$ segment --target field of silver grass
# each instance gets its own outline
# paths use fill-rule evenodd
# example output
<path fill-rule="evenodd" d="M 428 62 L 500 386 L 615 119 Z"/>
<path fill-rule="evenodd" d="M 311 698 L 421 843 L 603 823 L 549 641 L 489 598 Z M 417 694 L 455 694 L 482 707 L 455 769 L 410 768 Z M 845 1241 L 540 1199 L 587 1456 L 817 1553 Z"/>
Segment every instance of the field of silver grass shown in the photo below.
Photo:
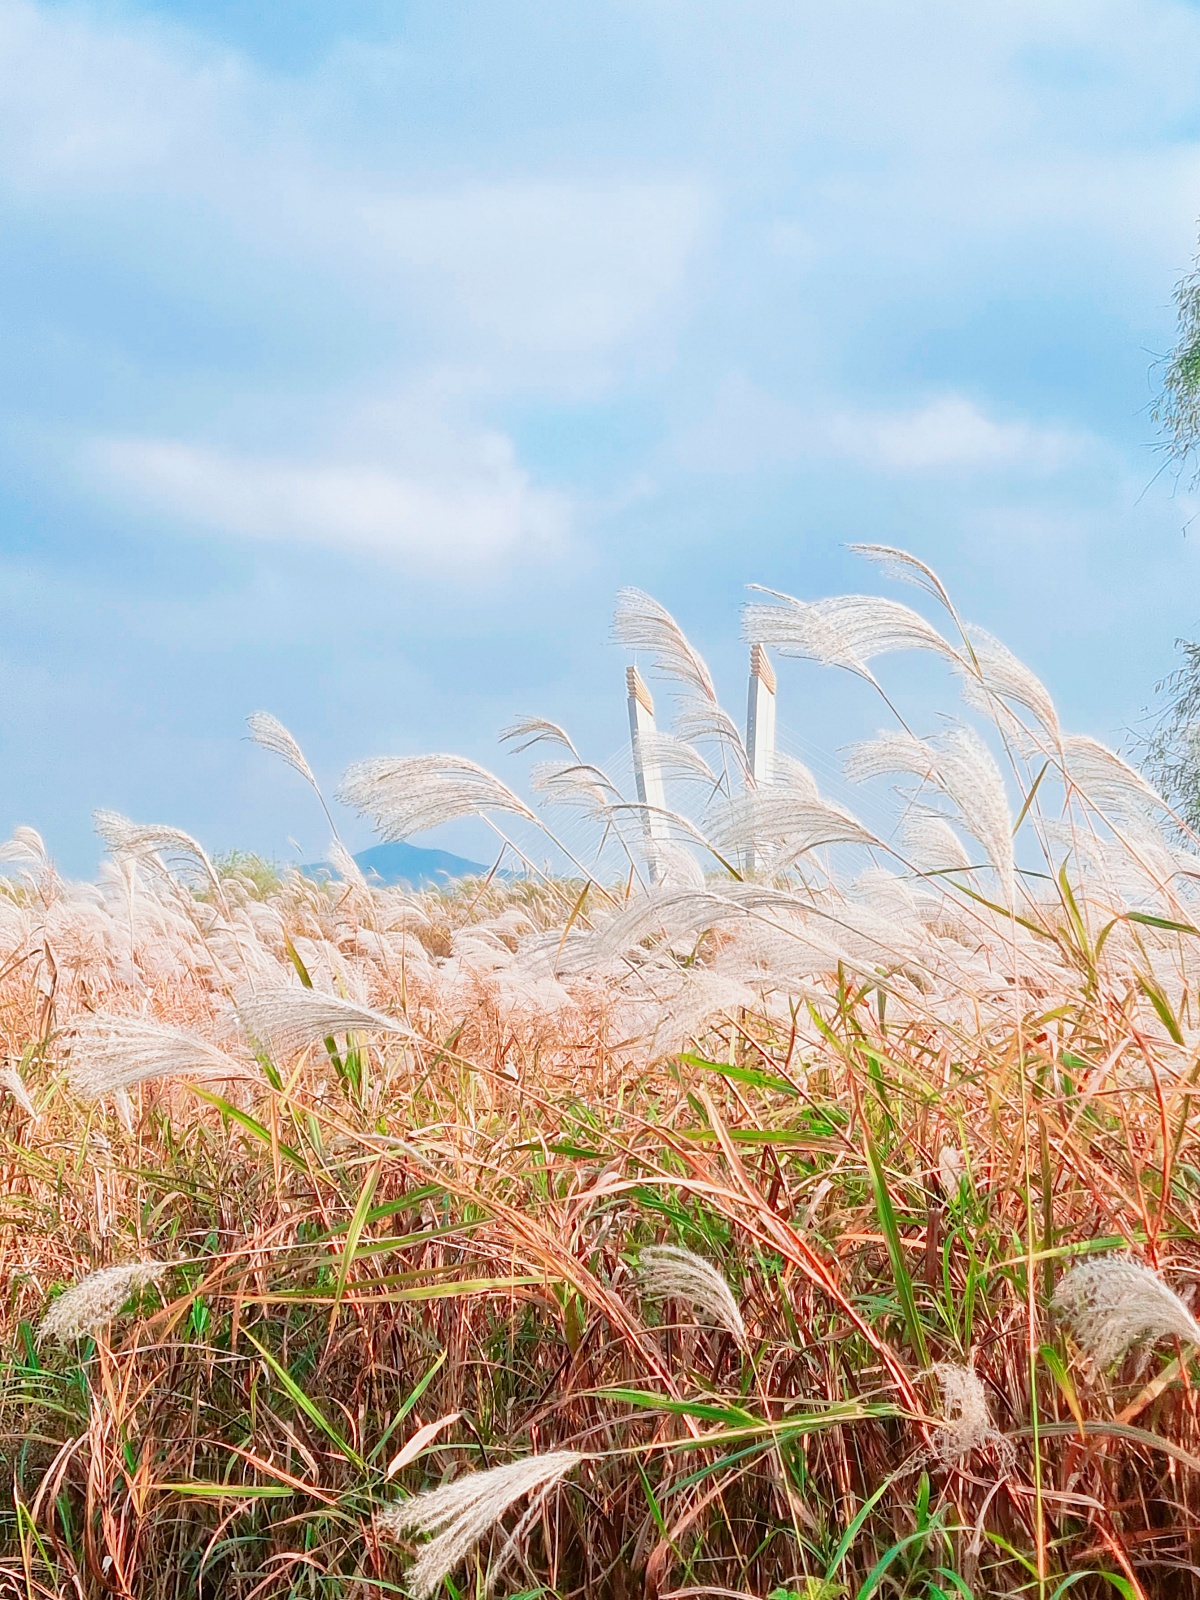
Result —
<path fill-rule="evenodd" d="M 562 729 L 531 717 L 505 736 L 536 755 L 526 801 L 477 764 L 449 755 L 364 761 L 346 773 L 338 795 L 393 840 L 469 815 L 497 833 L 497 869 L 489 878 L 419 894 L 369 884 L 334 834 L 324 883 L 241 859 L 215 863 L 182 831 L 98 814 L 108 862 L 93 886 L 63 881 L 28 827 L 0 849 L 13 876 L 0 898 L 1 1239 L 7 1280 L 0 1438 L 10 1495 L 0 1536 L 0 1586 L 19 1596 L 593 1596 L 920 1597 L 1200 1595 L 1200 1425 L 1196 1402 L 1200 924 L 1198 843 L 1132 766 L 1092 740 L 1064 733 L 1045 687 L 991 635 L 963 623 L 933 572 L 899 551 L 862 550 L 923 592 L 918 604 L 851 595 L 810 604 L 760 591 L 745 613 L 751 643 L 857 674 L 888 728 L 845 762 L 863 805 L 827 798 L 805 766 L 781 752 L 765 776 L 674 619 L 644 594 L 621 595 L 615 631 L 674 705 L 674 731 L 641 728 L 642 789 L 586 760 Z M 935 738 L 914 733 L 876 675 L 880 656 L 931 651 L 958 677 L 962 704 Z M 261 712 L 250 732 L 324 799 L 290 732 Z"/>

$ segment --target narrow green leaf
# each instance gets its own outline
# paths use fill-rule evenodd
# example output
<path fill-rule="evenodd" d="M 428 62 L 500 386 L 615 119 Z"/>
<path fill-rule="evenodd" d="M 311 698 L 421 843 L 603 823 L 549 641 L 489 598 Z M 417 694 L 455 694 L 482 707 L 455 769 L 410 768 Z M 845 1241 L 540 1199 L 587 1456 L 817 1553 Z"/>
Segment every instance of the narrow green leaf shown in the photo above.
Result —
<path fill-rule="evenodd" d="M 346 1442 L 315 1403 L 296 1382 L 287 1370 L 253 1335 L 246 1331 L 243 1336 L 257 1349 L 288 1395 L 338 1451 L 362 1472 L 367 1472 L 366 1463 Z"/>
<path fill-rule="evenodd" d="M 929 1367 L 930 1360 L 923 1327 L 918 1313 L 912 1279 L 905 1259 L 903 1242 L 879 1153 L 870 1130 L 864 1121 L 865 1151 L 880 1224 L 885 1237 L 901 1306 L 912 1345 L 923 1367 Z"/>
<path fill-rule="evenodd" d="M 356 1248 L 367 1221 L 384 1160 L 381 1156 L 371 1170 L 363 1186 L 346 1232 L 345 1246 L 340 1259 L 336 1284 L 335 1297 L 338 1302 L 343 1298 L 348 1274 L 355 1257 Z"/>

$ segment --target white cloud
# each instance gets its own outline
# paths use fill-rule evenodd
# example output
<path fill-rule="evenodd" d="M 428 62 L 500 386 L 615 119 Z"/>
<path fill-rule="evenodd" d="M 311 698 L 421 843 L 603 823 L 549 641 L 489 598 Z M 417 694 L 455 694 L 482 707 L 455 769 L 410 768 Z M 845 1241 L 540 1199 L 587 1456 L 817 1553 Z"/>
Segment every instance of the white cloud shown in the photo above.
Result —
<path fill-rule="evenodd" d="M 1015 468 L 1044 472 L 1053 471 L 1079 452 L 1081 437 L 1058 429 L 1037 427 L 1023 421 L 997 422 L 964 396 L 949 394 L 911 411 L 843 413 L 827 425 L 826 436 L 833 451 L 868 465 L 895 471 L 969 470 Z"/>
<path fill-rule="evenodd" d="M 831 457 L 855 461 L 876 470 L 903 473 L 1004 470 L 1041 474 L 1052 472 L 1078 458 L 1091 442 L 1081 432 L 1038 426 L 1022 420 L 998 421 L 967 397 L 950 392 L 915 408 L 887 411 L 828 408 L 815 412 L 773 396 L 738 374 L 721 385 L 708 416 L 680 437 L 674 455 L 683 466 L 708 472 L 741 473 Z"/>
<path fill-rule="evenodd" d="M 528 552 L 543 552 L 561 544 L 570 526 L 569 504 L 563 496 L 535 486 L 515 459 L 510 441 L 492 434 L 474 441 L 474 461 L 460 463 L 458 471 L 417 474 L 357 462 L 316 462 L 236 456 L 180 442 L 139 438 L 95 440 L 85 454 L 85 465 L 101 485 L 126 503 L 216 533 L 265 540 L 293 540 L 406 561 L 424 571 L 450 573 L 468 581 L 473 571 Z"/>
<path fill-rule="evenodd" d="M 188 242 L 198 245 L 204 280 L 192 290 L 202 299 L 212 291 L 214 268 L 230 290 L 266 266 L 277 306 L 306 281 L 335 281 L 345 299 L 395 337 L 396 324 L 435 340 L 442 359 L 456 346 L 475 361 L 486 356 L 497 378 L 533 371 L 573 385 L 580 357 L 608 357 L 642 333 L 681 285 L 713 209 L 707 187 L 687 176 L 537 180 L 501 174 L 486 182 L 410 176 L 403 158 L 386 166 L 331 152 L 320 109 L 322 87 L 314 80 L 277 81 L 237 56 L 180 31 L 127 20 L 123 25 L 20 0 L 0 0 L 0 188 L 27 206 L 93 229 L 98 206 L 112 208 L 145 277 L 163 276 L 174 294 L 186 283 Z M 560 357 L 560 368 L 547 370 L 546 356 Z M 583 381 L 596 379 L 593 359 Z"/>

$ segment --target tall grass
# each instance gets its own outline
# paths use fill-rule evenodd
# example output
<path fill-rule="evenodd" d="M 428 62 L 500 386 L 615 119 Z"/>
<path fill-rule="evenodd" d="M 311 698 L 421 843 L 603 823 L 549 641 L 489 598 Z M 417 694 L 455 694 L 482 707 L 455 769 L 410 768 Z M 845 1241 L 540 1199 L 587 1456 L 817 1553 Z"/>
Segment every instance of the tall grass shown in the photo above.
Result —
<path fill-rule="evenodd" d="M 896 552 L 872 552 L 923 589 L 940 625 L 894 601 L 758 599 L 748 621 L 756 640 L 855 672 L 891 723 L 849 766 L 875 792 L 869 825 L 788 759 L 758 790 L 704 665 L 660 606 L 626 594 L 617 631 L 672 679 L 680 721 L 657 753 L 679 804 L 658 826 L 553 725 L 527 719 L 513 736 L 553 751 L 531 774 L 555 827 L 484 770 L 446 756 L 359 764 L 342 792 L 392 836 L 470 811 L 489 817 L 518 860 L 574 863 L 420 894 L 369 886 L 351 871 L 324 885 L 211 861 L 185 833 L 103 817 L 111 858 L 96 886 L 63 882 L 29 828 L 2 849 L 19 874 L 0 901 L 1 1230 L 7 1278 L 0 1425 L 6 1477 L 0 1580 L 14 1596 L 216 1597 L 498 1593 L 561 1596 L 947 1597 L 1200 1595 L 1200 1442 L 1191 1297 L 1200 1265 L 1198 926 L 1194 842 L 1139 775 L 1093 742 L 1064 735 L 1047 692 L 994 638 L 963 625 L 933 574 Z M 962 719 L 931 739 L 907 726 L 876 673 L 881 653 L 932 650 L 963 682 Z M 317 787 L 294 739 L 261 715 L 254 736 Z"/>

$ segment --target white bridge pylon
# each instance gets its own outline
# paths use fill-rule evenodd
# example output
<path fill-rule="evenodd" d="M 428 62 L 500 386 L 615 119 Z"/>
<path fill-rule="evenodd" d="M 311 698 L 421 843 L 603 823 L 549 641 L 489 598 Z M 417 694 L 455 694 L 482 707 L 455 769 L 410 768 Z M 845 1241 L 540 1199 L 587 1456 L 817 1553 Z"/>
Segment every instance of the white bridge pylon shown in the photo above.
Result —
<path fill-rule="evenodd" d="M 626 669 L 627 698 L 636 793 L 639 803 L 644 807 L 643 822 L 651 882 L 658 882 L 660 875 L 660 845 L 669 843 L 669 829 L 666 815 L 666 799 L 660 762 L 655 746 L 656 728 L 653 698 L 635 666 Z"/>
<path fill-rule="evenodd" d="M 653 697 L 634 665 L 626 668 L 627 703 L 637 799 L 644 808 L 643 823 L 651 882 L 657 882 L 660 876 L 660 846 L 669 842 L 665 789 L 656 744 L 656 727 Z M 776 677 L 763 644 L 751 645 L 746 728 L 746 747 L 749 783 L 758 788 L 773 781 L 776 743 Z M 744 868 L 750 874 L 755 867 L 753 846 L 745 851 Z"/>
<path fill-rule="evenodd" d="M 776 676 L 763 645 L 756 643 L 751 645 L 746 730 L 746 749 L 751 780 L 755 788 L 766 786 L 773 782 L 776 738 Z M 755 871 L 755 852 L 752 844 L 744 852 L 743 867 L 748 876 Z"/>

